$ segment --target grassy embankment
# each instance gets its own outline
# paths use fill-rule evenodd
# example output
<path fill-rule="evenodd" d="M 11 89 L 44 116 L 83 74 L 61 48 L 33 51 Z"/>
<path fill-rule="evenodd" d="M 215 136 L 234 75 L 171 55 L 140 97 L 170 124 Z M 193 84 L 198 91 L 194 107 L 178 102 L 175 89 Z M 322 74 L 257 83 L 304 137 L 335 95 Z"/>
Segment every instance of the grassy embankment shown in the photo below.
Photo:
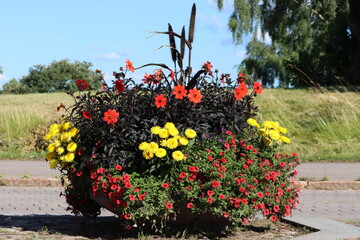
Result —
<path fill-rule="evenodd" d="M 288 135 L 292 140 L 292 144 L 283 147 L 282 152 L 297 152 L 303 161 L 318 161 L 322 160 L 333 161 L 360 161 L 360 92 L 319 91 L 310 89 L 306 90 L 265 89 L 262 94 L 257 97 L 256 102 L 259 107 L 263 119 L 278 121 L 288 129 Z M 6 95 L 0 95 L 0 159 L 43 159 L 44 154 L 33 151 L 37 140 L 41 140 L 42 135 L 50 123 L 61 117 L 61 112 L 56 112 L 56 107 L 61 103 L 68 106 L 73 102 L 70 96 L 63 93 L 54 93 L 50 94 Z"/>

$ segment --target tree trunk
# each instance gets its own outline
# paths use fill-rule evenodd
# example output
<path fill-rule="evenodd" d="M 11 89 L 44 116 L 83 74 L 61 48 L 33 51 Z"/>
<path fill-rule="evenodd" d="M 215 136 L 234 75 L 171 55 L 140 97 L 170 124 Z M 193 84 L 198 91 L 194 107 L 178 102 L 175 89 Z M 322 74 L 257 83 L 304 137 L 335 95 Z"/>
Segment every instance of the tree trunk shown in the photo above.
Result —
<path fill-rule="evenodd" d="M 354 38 L 355 44 L 353 63 L 353 70 L 352 83 L 358 85 L 360 85 L 360 1 L 358 0 L 349 0 L 349 9 L 350 7 L 349 16 L 349 23 L 352 36 Z"/>

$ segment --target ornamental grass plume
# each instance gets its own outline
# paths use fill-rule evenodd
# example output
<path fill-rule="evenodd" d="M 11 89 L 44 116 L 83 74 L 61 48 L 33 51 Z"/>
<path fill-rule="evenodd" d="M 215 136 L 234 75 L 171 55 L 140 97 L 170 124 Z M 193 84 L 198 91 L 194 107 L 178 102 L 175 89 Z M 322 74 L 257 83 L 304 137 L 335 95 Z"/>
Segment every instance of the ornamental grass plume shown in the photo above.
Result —
<path fill-rule="evenodd" d="M 195 25 L 195 8 L 192 9 L 190 35 L 187 40 L 184 27 L 181 34 L 174 33 L 170 24 L 167 31 L 154 33 L 168 35 L 174 68 L 164 64 L 152 63 L 137 67 L 128 58 L 125 62 L 125 67 L 114 73 L 114 81 L 112 87 L 105 82 L 101 71 L 96 71 L 102 84 L 101 90 L 94 92 L 84 92 L 89 88 L 85 80 L 75 80 L 80 94 L 69 92 L 74 98 L 74 104 L 68 107 L 61 105 L 61 109 L 65 110 L 64 123 L 51 125 L 45 139 L 48 143 L 46 156 L 51 168 L 58 168 L 68 183 L 65 190 L 66 200 L 71 212 L 88 216 L 98 216 L 103 206 L 118 215 L 126 229 L 130 229 L 135 223 L 137 226 L 159 224 L 181 216 L 183 209 L 188 209 L 196 218 L 203 215 L 225 219 L 227 224 L 249 223 L 257 212 L 274 221 L 291 214 L 291 210 L 296 207 L 298 195 L 297 190 L 293 188 L 290 181 L 296 174 L 294 167 L 299 164 L 297 154 L 279 154 L 277 148 L 280 144 L 290 143 L 290 138 L 286 137 L 287 130 L 275 121 L 258 121 L 258 108 L 254 103 L 254 98 L 262 92 L 262 85 L 241 73 L 233 81 L 229 74 L 218 74 L 209 60 L 202 64 L 200 70 L 193 72 L 190 59 Z M 129 73 L 148 66 L 157 67 L 152 74 L 145 74 L 140 84 L 125 76 Z M 185 48 L 190 60 L 185 64 Z"/>

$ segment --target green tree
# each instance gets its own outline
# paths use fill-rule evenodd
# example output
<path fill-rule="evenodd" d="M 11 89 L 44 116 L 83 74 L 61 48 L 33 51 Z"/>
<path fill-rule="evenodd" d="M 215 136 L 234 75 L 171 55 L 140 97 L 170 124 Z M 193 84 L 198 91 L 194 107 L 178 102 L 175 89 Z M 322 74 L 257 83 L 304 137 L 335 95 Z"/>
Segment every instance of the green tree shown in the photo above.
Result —
<path fill-rule="evenodd" d="M 76 91 L 77 89 L 75 82 L 76 79 L 83 79 L 87 81 L 89 85 L 89 89 L 92 90 L 99 89 L 102 83 L 98 80 L 98 76 L 91 70 L 92 64 L 88 62 L 82 62 L 76 61 L 73 63 L 66 59 L 59 61 L 54 61 L 47 66 L 43 65 L 35 65 L 29 69 L 29 74 L 20 79 L 20 84 L 29 92 L 36 92 L 43 93 L 47 92 L 66 91 Z"/>
<path fill-rule="evenodd" d="M 262 80 L 264 84 L 271 86 L 274 78 L 278 78 L 281 85 L 286 86 L 290 84 L 295 86 L 316 85 L 332 85 L 346 83 L 359 84 L 359 56 L 360 40 L 359 1 L 353 0 L 344 1 L 336 0 L 296 0 L 292 1 L 270 0 L 234 0 L 234 9 L 228 24 L 229 28 L 232 32 L 235 43 L 241 43 L 245 34 L 252 34 L 252 39 L 247 46 L 247 56 L 239 66 L 239 70 L 251 74 L 257 74 L 258 78 Z M 271 39 L 271 44 L 267 44 L 259 38 L 259 31 L 262 37 L 267 33 Z M 224 0 L 218 0 L 218 8 L 222 9 Z"/>
<path fill-rule="evenodd" d="M 29 91 L 26 86 L 25 86 L 21 84 L 14 78 L 12 79 L 3 85 L 3 93 L 6 94 L 17 94 L 29 92 Z"/>

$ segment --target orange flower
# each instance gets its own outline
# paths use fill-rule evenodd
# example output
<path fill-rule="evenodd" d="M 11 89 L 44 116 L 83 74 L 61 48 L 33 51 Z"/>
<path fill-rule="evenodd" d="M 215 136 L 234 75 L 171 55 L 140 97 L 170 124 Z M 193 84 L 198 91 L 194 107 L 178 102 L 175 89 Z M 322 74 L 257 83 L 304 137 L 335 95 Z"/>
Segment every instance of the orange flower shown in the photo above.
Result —
<path fill-rule="evenodd" d="M 253 91 L 258 94 L 261 94 L 262 92 L 262 84 L 259 82 L 254 82 L 253 88 L 255 89 Z"/>
<path fill-rule="evenodd" d="M 195 88 L 194 89 L 190 89 L 188 95 L 187 95 L 189 99 L 189 101 L 193 102 L 194 103 L 200 103 L 203 96 L 202 95 L 200 91 Z"/>
<path fill-rule="evenodd" d="M 127 65 L 124 67 L 127 68 L 129 71 L 134 72 L 134 70 L 133 63 L 129 60 L 127 59 L 125 62 Z"/>
<path fill-rule="evenodd" d="M 236 100 L 240 100 L 246 95 L 248 90 L 246 84 L 243 82 L 242 82 L 239 87 L 238 86 L 235 90 L 235 96 Z"/>
<path fill-rule="evenodd" d="M 214 66 L 208 61 L 201 66 L 207 71 L 211 71 L 211 68 Z"/>
<path fill-rule="evenodd" d="M 180 85 L 178 85 L 174 87 L 174 91 L 171 93 L 176 96 L 174 97 L 177 99 L 183 100 L 182 99 L 187 96 L 187 91 L 184 86 L 183 86 L 179 84 Z"/>
<path fill-rule="evenodd" d="M 104 114 L 103 120 L 107 122 L 109 124 L 110 124 L 114 125 L 118 120 L 119 114 L 116 110 L 108 109 Z"/>
<path fill-rule="evenodd" d="M 166 99 L 163 94 L 159 94 L 161 95 L 157 95 L 155 98 L 155 104 L 157 108 L 164 108 L 166 104 Z"/>

